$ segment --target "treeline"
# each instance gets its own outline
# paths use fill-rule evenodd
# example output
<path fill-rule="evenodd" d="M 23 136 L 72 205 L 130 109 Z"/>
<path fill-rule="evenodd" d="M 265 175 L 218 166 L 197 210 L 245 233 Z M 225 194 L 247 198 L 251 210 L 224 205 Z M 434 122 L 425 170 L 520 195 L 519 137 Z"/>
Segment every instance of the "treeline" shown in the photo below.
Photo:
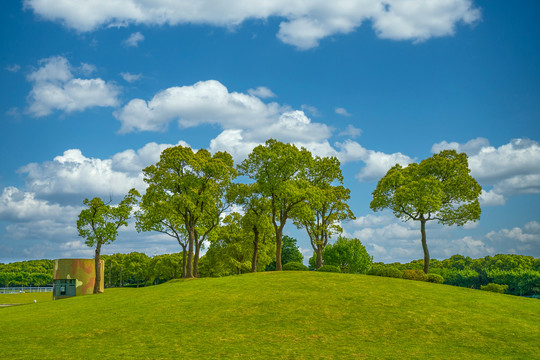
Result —
<path fill-rule="evenodd" d="M 13 262 L 15 263 L 4 264 L 0 263 L 0 286 L 3 287 L 31 286 L 45 286 L 52 285 L 53 281 L 53 276 L 54 260 L 30 260 L 32 261 Z"/>
<path fill-rule="evenodd" d="M 535 258 L 531 256 L 498 254 L 494 256 L 487 256 L 483 258 L 474 259 L 460 255 L 456 255 L 441 261 L 433 259 L 430 264 L 430 273 L 440 275 L 444 284 L 477 289 L 495 289 L 509 294 L 523 296 L 540 296 L 540 258 Z M 425 262 L 421 259 L 404 264 L 398 263 L 385 264 L 381 263 L 375 263 L 367 274 L 401 278 L 409 276 L 415 271 L 422 270 Z M 502 286 L 493 286 L 489 284 L 496 284 Z"/>

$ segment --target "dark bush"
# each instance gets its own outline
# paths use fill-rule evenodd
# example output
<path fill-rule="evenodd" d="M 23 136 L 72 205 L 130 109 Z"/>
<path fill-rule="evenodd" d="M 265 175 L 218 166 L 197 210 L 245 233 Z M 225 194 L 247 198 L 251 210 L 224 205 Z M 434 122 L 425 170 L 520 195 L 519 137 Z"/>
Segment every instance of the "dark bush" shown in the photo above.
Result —
<path fill-rule="evenodd" d="M 482 289 L 481 290 L 493 292 L 498 293 L 503 293 L 508 289 L 508 285 L 504 285 L 492 283 L 489 283 L 489 284 L 479 287 Z"/>
<path fill-rule="evenodd" d="M 427 281 L 428 276 L 421 270 L 404 270 L 403 273 L 403 279 L 413 280 L 420 281 Z"/>
<path fill-rule="evenodd" d="M 286 270 L 291 271 L 291 270 L 296 271 L 307 271 L 308 269 L 309 268 L 299 262 L 291 262 L 287 263 L 282 266 L 282 270 Z"/>
<path fill-rule="evenodd" d="M 318 271 L 325 272 L 329 272 L 340 273 L 340 271 L 339 267 L 332 265 L 324 265 L 318 269 L 316 270 Z"/>
<path fill-rule="evenodd" d="M 428 282 L 441 284 L 444 282 L 444 278 L 440 275 L 431 273 L 427 275 L 427 279 L 426 281 Z"/>

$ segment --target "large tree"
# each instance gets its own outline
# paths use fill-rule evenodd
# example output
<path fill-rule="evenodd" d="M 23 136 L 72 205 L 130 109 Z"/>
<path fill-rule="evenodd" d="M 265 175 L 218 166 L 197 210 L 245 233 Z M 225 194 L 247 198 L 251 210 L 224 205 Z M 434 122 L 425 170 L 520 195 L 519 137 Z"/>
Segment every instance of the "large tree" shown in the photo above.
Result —
<path fill-rule="evenodd" d="M 85 244 L 90 247 L 95 247 L 95 280 L 93 294 L 100 293 L 101 279 L 100 253 L 102 245 L 108 244 L 112 242 L 117 238 L 118 230 L 121 226 L 127 226 L 127 220 L 129 219 L 133 204 L 136 203 L 136 197 L 140 196 L 136 189 L 131 189 L 121 202 L 117 206 L 113 206 L 109 203 L 105 203 L 98 197 L 93 198 L 92 200 L 86 199 L 82 202 L 89 208 L 82 210 L 78 217 L 77 226 L 78 232 L 80 236 L 86 239 Z"/>
<path fill-rule="evenodd" d="M 405 221 L 410 220 L 420 221 L 421 241 L 424 254 L 424 272 L 428 273 L 430 260 L 426 237 L 425 223 L 432 220 L 437 220 L 440 224 L 461 226 L 470 221 L 479 220 L 481 211 L 478 199 L 482 188 L 470 174 L 466 153 L 458 153 L 454 150 L 444 150 L 418 163 L 413 163 L 404 168 L 398 164 L 391 168 L 387 173 L 378 183 L 373 193 L 373 199 L 370 205 L 372 210 L 377 211 L 384 209 L 391 209 L 395 216 Z"/>
<path fill-rule="evenodd" d="M 260 145 L 253 149 L 248 158 L 241 163 L 239 167 L 241 174 L 250 177 L 258 186 L 257 191 L 263 196 L 269 199 L 269 207 L 274 228 L 276 245 L 276 270 L 282 271 L 281 248 L 283 229 L 287 221 L 296 208 L 300 206 L 307 198 L 309 185 L 306 176 L 306 170 L 310 166 L 312 157 L 310 152 L 304 148 L 298 149 L 295 145 L 279 142 L 273 139 L 268 139 L 264 145 Z"/>
<path fill-rule="evenodd" d="M 142 210 L 148 212 L 160 212 L 154 217 L 156 221 L 163 218 L 163 208 L 172 213 L 168 225 L 172 225 L 177 233 L 187 232 L 187 265 L 185 277 L 190 278 L 197 275 L 197 268 L 198 252 L 205 238 L 219 223 L 219 217 L 224 208 L 224 194 L 230 183 L 236 176 L 236 171 L 233 166 L 232 156 L 225 152 L 216 152 L 213 156 L 207 150 L 201 149 L 195 153 L 190 147 L 176 146 L 164 150 L 161 154 L 160 159 L 156 164 L 143 169 L 145 181 L 149 185 L 143 198 L 142 205 Z"/>
<path fill-rule="evenodd" d="M 341 172 L 339 160 L 334 157 L 316 157 L 311 165 L 308 169 L 308 178 L 310 185 L 309 195 L 306 200 L 297 210 L 294 215 L 294 222 L 297 227 L 304 227 L 309 235 L 311 245 L 316 255 L 316 268 L 320 268 L 323 264 L 322 254 L 324 249 L 328 243 L 329 238 L 334 234 L 343 232 L 340 225 L 342 221 L 355 218 L 352 212 L 346 202 L 350 197 L 350 190 L 342 186 L 343 177 Z"/>

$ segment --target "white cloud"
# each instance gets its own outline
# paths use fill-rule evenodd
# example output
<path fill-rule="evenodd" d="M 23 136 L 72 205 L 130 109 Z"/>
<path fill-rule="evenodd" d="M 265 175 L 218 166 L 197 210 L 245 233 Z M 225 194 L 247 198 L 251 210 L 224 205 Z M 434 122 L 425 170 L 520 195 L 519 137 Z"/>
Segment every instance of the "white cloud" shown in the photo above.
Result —
<path fill-rule="evenodd" d="M 55 110 L 59 110 L 68 113 L 75 111 L 81 111 L 87 108 L 98 106 L 103 107 L 113 107 L 118 105 L 118 99 L 119 91 L 118 87 L 99 78 L 91 79 L 87 79 L 75 78 L 72 72 L 72 69 L 67 59 L 61 56 L 57 56 L 40 60 L 41 67 L 28 75 L 27 79 L 33 83 L 33 87 L 28 97 L 29 105 L 27 111 L 37 117 L 45 116 L 50 114 Z M 87 73 L 94 71 L 95 68 L 87 64 L 83 64 L 79 70 Z"/>
<path fill-rule="evenodd" d="M 124 73 L 125 72 L 120 73 L 120 74 L 124 80 L 130 83 L 132 83 L 141 79 L 142 78 L 142 74 L 132 74 L 128 72 Z"/>
<path fill-rule="evenodd" d="M 355 30 L 365 22 L 371 20 L 372 26 L 378 36 L 385 39 L 423 41 L 430 38 L 453 35 L 457 24 L 473 24 L 481 18 L 480 11 L 474 7 L 471 0 L 338 0 L 334 1 L 318 0 L 307 1 L 299 0 L 244 0 L 232 2 L 223 0 L 219 1 L 211 0 L 163 2 L 139 0 L 92 0 L 84 2 L 73 0 L 24 0 L 25 8 L 46 19 L 59 22 L 68 27 L 82 32 L 91 31 L 103 26 L 125 26 L 132 23 L 150 25 L 207 24 L 216 26 L 235 27 L 249 19 L 257 19 L 266 20 L 272 17 L 282 19 L 277 36 L 282 42 L 304 49 L 316 47 L 321 39 L 337 34 L 346 34 Z"/>
<path fill-rule="evenodd" d="M 148 102 L 141 99 L 134 99 L 114 114 L 123 123 L 120 132 L 141 131 L 164 131 L 172 120 L 177 120 L 179 127 L 191 127 L 206 124 L 215 124 L 223 128 L 224 132 L 211 142 L 210 148 L 230 151 L 239 155 L 252 145 L 262 143 L 269 138 L 275 138 L 281 141 L 308 144 L 324 143 L 331 134 L 331 129 L 324 124 L 311 122 L 303 111 L 291 109 L 273 102 L 268 104 L 262 102 L 260 98 L 249 94 L 228 91 L 224 85 L 214 80 L 199 82 L 191 86 L 173 87 L 159 92 Z"/>
<path fill-rule="evenodd" d="M 508 143 L 497 148 L 489 145 L 488 141 L 482 137 L 470 141 L 465 144 L 442 142 L 433 146 L 431 151 L 436 152 L 445 149 L 452 149 L 469 154 L 469 166 L 471 170 L 471 175 L 483 186 L 492 186 L 491 190 L 483 193 L 481 198 L 488 205 L 503 205 L 505 197 L 521 194 L 535 194 L 540 193 L 540 144 L 536 141 L 525 139 L 515 139 Z"/>
<path fill-rule="evenodd" d="M 158 161 L 161 153 L 164 149 L 174 145 L 150 143 L 137 150 L 129 149 L 114 155 L 108 159 L 91 158 L 84 156 L 79 149 L 66 150 L 63 155 L 55 157 L 52 161 L 40 163 L 31 163 L 19 169 L 19 173 L 26 174 L 26 187 L 35 197 L 65 203 L 81 204 L 84 198 L 105 197 L 113 196 L 114 200 L 122 198 L 132 187 L 142 191 L 146 188 L 143 178 L 142 169 Z M 186 142 L 180 141 L 177 145 L 189 146 Z"/>
<path fill-rule="evenodd" d="M 139 32 L 134 32 L 136 33 L 132 33 L 128 39 L 124 40 L 124 45 L 130 47 L 138 47 L 139 43 L 143 41 L 146 38 Z"/>
<path fill-rule="evenodd" d="M 483 188 L 479 198 L 480 204 L 482 206 L 494 206 L 503 205 L 507 202 L 503 195 L 499 194 L 492 190 L 487 191 Z"/>
<path fill-rule="evenodd" d="M 254 89 L 250 89 L 248 90 L 248 94 L 261 98 L 273 98 L 277 96 L 269 89 L 270 88 L 260 86 Z"/>
<path fill-rule="evenodd" d="M 335 113 L 340 115 L 349 117 L 352 116 L 345 108 L 337 107 L 339 108 L 335 108 Z"/>
<path fill-rule="evenodd" d="M 226 129 L 243 127 L 248 121 L 252 127 L 276 118 L 282 109 L 275 103 L 265 104 L 257 97 L 247 94 L 235 92 L 229 92 L 227 88 L 219 82 L 214 80 L 201 81 L 191 86 L 172 87 L 159 92 L 149 101 L 134 99 L 114 114 L 122 123 L 121 132 L 140 131 L 164 131 L 170 121 L 177 120 L 180 126 L 185 127 L 195 126 L 203 124 L 220 124 Z"/>
<path fill-rule="evenodd" d="M 498 251 L 498 253 L 516 253 L 526 255 L 530 255 L 536 257 L 540 257 L 540 224 L 536 221 L 531 221 L 524 225 L 523 228 L 517 227 L 510 229 L 502 229 L 498 231 L 492 231 L 487 234 L 486 237 L 489 241 L 503 251 Z"/>
<path fill-rule="evenodd" d="M 359 136 L 362 134 L 362 130 L 353 126 L 349 124 L 346 129 L 339 133 L 340 136 L 348 136 L 354 138 Z"/>
<path fill-rule="evenodd" d="M 52 219 L 67 215 L 71 216 L 77 212 L 77 209 L 70 206 L 66 207 L 43 200 L 37 199 L 34 193 L 22 191 L 14 187 L 8 187 L 3 189 L 0 199 L 0 219 L 16 222 L 31 221 L 37 218 L 42 219 Z"/>
<path fill-rule="evenodd" d="M 367 149 L 356 142 L 348 140 L 343 143 L 336 143 L 336 146 L 339 150 L 337 157 L 343 162 L 352 161 L 361 161 L 365 163 L 365 165 L 356 176 L 359 181 L 366 182 L 379 180 L 380 178 L 384 176 L 389 169 L 396 164 L 405 166 L 415 161 L 412 158 L 400 153 L 387 154 L 385 153 Z"/>

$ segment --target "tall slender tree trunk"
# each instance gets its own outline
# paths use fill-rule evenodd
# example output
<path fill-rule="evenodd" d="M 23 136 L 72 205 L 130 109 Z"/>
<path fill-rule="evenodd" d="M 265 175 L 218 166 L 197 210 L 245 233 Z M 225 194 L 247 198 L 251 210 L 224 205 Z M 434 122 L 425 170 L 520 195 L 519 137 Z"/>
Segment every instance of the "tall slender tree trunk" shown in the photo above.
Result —
<path fill-rule="evenodd" d="M 188 256 L 187 269 L 185 278 L 193 278 L 193 256 L 194 236 L 194 229 L 189 229 L 188 232 L 189 232 L 188 239 Z"/>
<path fill-rule="evenodd" d="M 202 245 L 202 241 L 199 243 L 198 239 L 196 237 L 195 242 L 195 253 L 193 261 L 193 277 L 199 277 L 198 265 L 199 259 L 200 248 Z"/>
<path fill-rule="evenodd" d="M 424 273 L 428 274 L 429 270 L 429 266 L 430 258 L 428 249 L 427 245 L 426 236 L 425 226 L 426 222 L 423 218 L 420 220 L 421 224 L 421 231 L 422 239 L 421 237 L 422 246 L 424 254 Z"/>
<path fill-rule="evenodd" d="M 95 280 L 94 285 L 93 294 L 97 294 L 101 292 L 100 290 L 101 284 L 101 276 L 100 255 L 100 251 L 101 245 L 98 241 L 95 252 Z"/>
<path fill-rule="evenodd" d="M 277 227 L 276 230 L 276 271 L 282 271 L 281 253 L 282 241 L 282 227 Z"/>
<path fill-rule="evenodd" d="M 254 246 L 253 251 L 252 265 L 251 272 L 257 272 L 258 253 L 259 233 L 258 229 L 255 225 L 253 228 L 254 237 L 253 246 Z"/>

